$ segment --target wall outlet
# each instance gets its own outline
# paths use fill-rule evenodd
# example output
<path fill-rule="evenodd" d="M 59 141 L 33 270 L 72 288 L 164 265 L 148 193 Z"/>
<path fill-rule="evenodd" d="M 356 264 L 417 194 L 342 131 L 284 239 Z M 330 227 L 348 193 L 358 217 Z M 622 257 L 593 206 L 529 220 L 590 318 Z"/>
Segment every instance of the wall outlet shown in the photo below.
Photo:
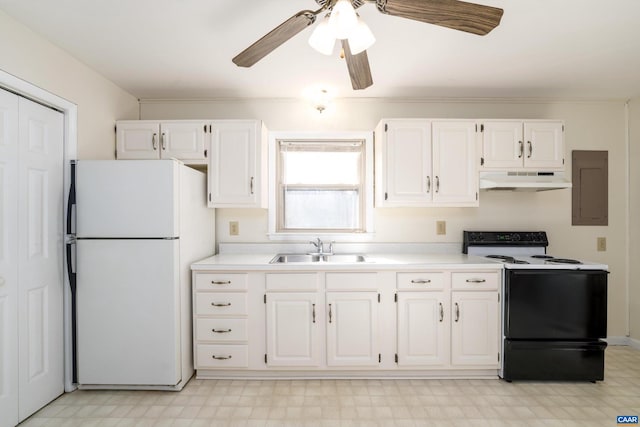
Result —
<path fill-rule="evenodd" d="M 237 221 L 230 221 L 229 224 L 229 234 L 233 236 L 235 236 L 239 235 L 239 222 Z"/>
<path fill-rule="evenodd" d="M 597 240 L 597 251 L 606 251 L 606 237 L 598 237 Z"/>
<path fill-rule="evenodd" d="M 439 235 L 446 235 L 446 221 L 436 221 L 436 234 Z"/>

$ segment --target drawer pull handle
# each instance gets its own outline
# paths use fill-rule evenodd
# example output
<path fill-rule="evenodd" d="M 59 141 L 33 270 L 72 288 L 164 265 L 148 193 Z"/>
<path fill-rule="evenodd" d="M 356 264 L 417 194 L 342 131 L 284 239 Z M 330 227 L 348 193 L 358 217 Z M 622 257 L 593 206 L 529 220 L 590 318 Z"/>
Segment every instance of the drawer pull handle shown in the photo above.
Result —
<path fill-rule="evenodd" d="M 212 302 L 211 305 L 217 307 L 231 306 L 231 304 L 230 302 L 224 303 L 220 303 Z"/>
<path fill-rule="evenodd" d="M 487 281 L 484 279 L 467 279 L 466 282 L 471 283 L 483 283 Z"/>
<path fill-rule="evenodd" d="M 220 330 L 222 329 L 215 330 L 217 329 L 212 329 L 212 332 L 217 333 L 229 333 L 233 330 L 232 329 Z"/>
<path fill-rule="evenodd" d="M 421 279 L 417 280 L 411 280 L 411 283 L 414 284 L 426 284 L 431 283 L 431 280 L 429 279 Z"/>
<path fill-rule="evenodd" d="M 215 285 L 227 285 L 231 284 L 231 282 L 230 280 L 224 281 L 213 281 L 212 279 L 211 283 Z"/>
<path fill-rule="evenodd" d="M 216 360 L 227 360 L 232 358 L 232 355 L 224 356 L 220 356 L 212 355 L 212 358 Z"/>

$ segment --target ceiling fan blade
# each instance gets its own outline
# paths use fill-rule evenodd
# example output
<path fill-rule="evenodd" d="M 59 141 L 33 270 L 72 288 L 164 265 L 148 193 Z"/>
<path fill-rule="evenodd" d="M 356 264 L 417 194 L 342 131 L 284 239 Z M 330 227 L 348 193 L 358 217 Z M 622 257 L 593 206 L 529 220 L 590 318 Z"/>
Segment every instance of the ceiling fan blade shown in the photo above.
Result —
<path fill-rule="evenodd" d="M 391 15 L 437 25 L 479 35 L 485 35 L 499 25 L 503 13 L 503 9 L 455 0 L 376 0 L 378 10 L 383 13 Z"/>
<path fill-rule="evenodd" d="M 275 49 L 307 27 L 315 22 L 316 18 L 315 12 L 305 10 L 298 13 L 282 23 L 232 59 L 233 63 L 242 67 L 250 67 Z"/>
<path fill-rule="evenodd" d="M 353 89 L 358 90 L 365 89 L 373 84 L 368 58 L 366 50 L 352 56 L 347 39 L 342 40 L 342 45 Z"/>

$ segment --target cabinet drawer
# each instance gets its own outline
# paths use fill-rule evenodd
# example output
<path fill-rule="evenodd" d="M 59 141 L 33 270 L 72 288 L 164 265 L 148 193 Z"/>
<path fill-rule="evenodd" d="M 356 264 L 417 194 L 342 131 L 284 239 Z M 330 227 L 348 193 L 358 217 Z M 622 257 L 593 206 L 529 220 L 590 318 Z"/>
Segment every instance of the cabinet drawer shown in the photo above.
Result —
<path fill-rule="evenodd" d="M 195 278 L 195 286 L 196 290 L 213 290 L 217 291 L 236 290 L 246 290 L 247 288 L 248 279 L 247 274 L 235 274 L 231 273 L 229 274 L 207 273 L 196 273 Z"/>
<path fill-rule="evenodd" d="M 499 287 L 499 272 L 452 272 L 452 289 L 457 290 L 497 290 Z"/>
<path fill-rule="evenodd" d="M 196 369 L 207 368 L 244 368 L 248 367 L 248 345 L 240 345 L 224 344 L 218 345 L 198 344 L 196 350 Z"/>
<path fill-rule="evenodd" d="M 195 336 L 197 341 L 207 341 L 226 342 L 243 341 L 247 340 L 247 319 L 234 319 L 222 318 L 218 319 L 204 318 L 198 318 L 196 321 L 196 332 Z"/>
<path fill-rule="evenodd" d="M 196 295 L 196 315 L 247 315 L 247 293 L 241 293 L 205 292 L 201 292 Z"/>
<path fill-rule="evenodd" d="M 444 289 L 444 273 L 440 272 L 426 272 L 422 273 L 397 273 L 397 286 L 398 290 L 440 290 Z"/>
<path fill-rule="evenodd" d="M 314 273 L 306 273 L 304 274 L 266 274 L 266 287 L 267 291 L 284 290 L 318 290 L 318 275 Z"/>
<path fill-rule="evenodd" d="M 377 277 L 377 273 L 326 273 L 326 289 L 329 290 L 339 291 L 344 290 L 378 290 Z"/>

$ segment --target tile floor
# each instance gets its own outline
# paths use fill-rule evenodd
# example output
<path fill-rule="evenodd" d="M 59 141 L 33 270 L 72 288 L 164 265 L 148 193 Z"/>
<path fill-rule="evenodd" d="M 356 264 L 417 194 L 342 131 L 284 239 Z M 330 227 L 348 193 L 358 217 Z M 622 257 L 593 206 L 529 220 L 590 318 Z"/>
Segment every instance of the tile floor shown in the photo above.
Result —
<path fill-rule="evenodd" d="M 539 382 L 509 383 L 499 380 L 294 380 L 191 380 L 182 392 L 114 391 L 78 391 L 63 395 L 25 421 L 21 426 L 314 426 L 590 426 L 598 427 L 616 426 L 617 415 L 640 415 L 640 351 L 627 347 L 610 347 L 606 351 L 605 381 L 596 383 L 557 383 Z"/>

